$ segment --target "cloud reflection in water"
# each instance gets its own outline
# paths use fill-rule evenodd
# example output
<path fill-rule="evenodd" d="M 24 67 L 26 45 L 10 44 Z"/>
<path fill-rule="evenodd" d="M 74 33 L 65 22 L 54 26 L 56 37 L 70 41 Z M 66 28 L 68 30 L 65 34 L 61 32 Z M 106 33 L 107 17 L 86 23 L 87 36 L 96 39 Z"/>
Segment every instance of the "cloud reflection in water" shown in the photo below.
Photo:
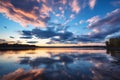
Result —
<path fill-rule="evenodd" d="M 87 52 L 82 52 L 84 53 L 77 51 L 79 52 L 74 51 L 68 52 L 64 52 L 65 50 L 62 51 L 56 50 L 53 52 L 49 50 L 48 52 L 47 50 L 47 55 L 50 55 L 48 56 L 37 56 L 34 58 L 33 58 L 30 56 L 19 56 L 18 58 L 20 59 L 19 64 L 22 65 L 28 65 L 32 67 L 32 69 L 30 70 L 19 69 L 14 72 L 12 72 L 6 75 L 4 75 L 2 80 L 107 80 L 105 79 L 112 80 L 119 80 L 119 76 L 120 70 L 119 68 L 114 69 L 111 65 L 114 65 L 110 62 L 113 61 L 113 60 L 111 56 L 107 54 L 102 54 L 96 51 L 96 54 L 94 51 L 93 53 Z M 116 65 L 113 66 L 116 67 Z M 36 54 L 31 54 L 34 55 Z M 29 55 L 31 55 L 30 53 Z"/>

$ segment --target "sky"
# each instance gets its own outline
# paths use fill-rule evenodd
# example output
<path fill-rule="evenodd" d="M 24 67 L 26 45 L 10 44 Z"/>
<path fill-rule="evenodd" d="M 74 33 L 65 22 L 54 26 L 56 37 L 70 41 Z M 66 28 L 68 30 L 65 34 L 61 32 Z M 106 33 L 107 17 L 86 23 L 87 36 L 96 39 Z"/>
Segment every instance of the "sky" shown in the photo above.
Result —
<path fill-rule="evenodd" d="M 109 38 L 113 38 L 120 37 L 120 0 L 0 0 L 0 43 L 12 43 L 25 44 L 44 45 L 42 44 L 49 45 L 58 45 L 62 44 L 67 45 L 77 45 L 89 45 L 91 44 L 96 45 L 100 44 L 100 45 L 104 44 L 105 41 L 111 39 Z"/>

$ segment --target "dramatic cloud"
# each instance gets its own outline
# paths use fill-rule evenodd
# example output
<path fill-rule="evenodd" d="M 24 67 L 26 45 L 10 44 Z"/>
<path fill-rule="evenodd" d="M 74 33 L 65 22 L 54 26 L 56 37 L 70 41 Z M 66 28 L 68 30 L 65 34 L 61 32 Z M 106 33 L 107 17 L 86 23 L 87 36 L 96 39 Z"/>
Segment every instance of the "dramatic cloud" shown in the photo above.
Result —
<path fill-rule="evenodd" d="M 98 27 L 100 26 L 109 25 L 114 26 L 115 25 L 119 25 L 120 21 L 120 15 L 119 17 L 120 11 L 120 9 L 117 9 L 113 11 L 112 12 L 107 14 L 105 18 L 104 16 L 104 18 L 99 20 L 95 22 L 90 26 L 87 27 L 91 28 Z"/>
<path fill-rule="evenodd" d="M 0 3 L 1 7 L 0 9 L 0 13 L 5 13 L 6 16 L 10 19 L 21 24 L 23 26 L 31 25 L 39 27 L 43 27 L 46 26 L 46 22 L 50 19 L 49 12 L 53 10 L 52 9 L 46 5 L 44 4 L 39 4 L 43 2 L 41 0 L 40 3 L 36 1 L 38 0 L 33 0 L 31 1 L 25 0 L 21 2 L 21 0 L 16 0 L 18 1 L 14 0 L 1 0 Z"/>
<path fill-rule="evenodd" d="M 91 9 L 93 9 L 96 3 L 96 0 L 89 0 L 89 5 Z"/>
<path fill-rule="evenodd" d="M 63 29 L 67 31 L 63 31 L 62 29 L 55 29 L 52 27 L 53 28 L 49 28 L 45 30 L 38 29 L 34 29 L 30 31 L 26 30 L 21 31 L 20 33 L 23 37 L 19 37 L 25 39 L 29 39 L 33 36 L 39 39 L 49 39 L 52 41 L 48 42 L 47 43 L 47 44 L 58 43 L 72 43 L 70 44 L 74 43 L 75 44 L 81 42 L 100 42 L 100 40 L 96 38 L 92 37 L 88 35 L 79 35 L 79 36 L 72 33 L 73 32 L 68 32 L 67 29 Z M 25 35 L 27 37 L 24 37 Z"/>
<path fill-rule="evenodd" d="M 95 4 L 96 0 L 83 0 L 85 1 L 81 0 L 23 0 L 25 1 L 17 0 L 18 1 L 14 0 L 1 0 L 0 3 L 1 7 L 0 9 L 0 13 L 3 13 L 5 16 L 11 20 L 12 20 L 19 23 L 20 24 L 25 27 L 31 25 L 37 27 L 45 27 L 47 26 L 49 21 L 56 16 L 58 18 L 62 18 L 63 21 L 64 19 L 66 23 L 71 21 L 73 20 L 65 20 L 70 18 L 74 19 L 72 18 L 81 11 L 80 10 L 84 8 L 90 4 L 90 7 L 93 8 Z M 66 11 L 70 13 L 70 15 L 69 16 L 65 16 L 67 15 Z"/>
<path fill-rule="evenodd" d="M 70 32 L 56 32 L 53 30 L 49 29 L 45 30 L 38 29 L 34 29 L 30 31 L 23 30 L 22 32 L 21 30 L 21 35 L 26 36 L 28 36 L 28 38 L 32 36 L 34 36 L 38 38 L 44 39 L 51 38 L 57 36 L 59 36 L 61 40 L 63 40 L 67 39 L 72 36 L 72 33 Z M 21 37 L 24 38 L 26 37 Z"/>
<path fill-rule="evenodd" d="M 90 37 L 97 38 L 102 38 L 103 39 L 109 35 L 113 34 L 120 31 L 120 14 L 119 16 L 120 12 L 120 9 L 117 9 L 113 11 L 112 12 L 107 14 L 104 18 L 100 19 L 98 17 L 98 19 L 94 21 L 94 18 L 97 19 L 94 17 L 89 20 L 87 20 L 91 23 L 88 25 L 88 28 L 92 29 L 93 31 L 90 33 L 89 34 Z M 93 19 L 92 23 L 89 21 L 92 19 Z"/>

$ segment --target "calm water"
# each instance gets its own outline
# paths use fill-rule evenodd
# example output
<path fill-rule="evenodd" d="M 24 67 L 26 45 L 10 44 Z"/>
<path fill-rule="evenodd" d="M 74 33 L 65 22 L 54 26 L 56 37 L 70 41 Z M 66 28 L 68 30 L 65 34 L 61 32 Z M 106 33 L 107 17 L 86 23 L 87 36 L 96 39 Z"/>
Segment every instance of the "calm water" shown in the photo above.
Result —
<path fill-rule="evenodd" d="M 0 51 L 0 80 L 120 80 L 120 51 L 113 51 L 99 50 L 91 49 L 93 50 L 87 49 L 35 49 L 37 50 L 11 51 Z"/>

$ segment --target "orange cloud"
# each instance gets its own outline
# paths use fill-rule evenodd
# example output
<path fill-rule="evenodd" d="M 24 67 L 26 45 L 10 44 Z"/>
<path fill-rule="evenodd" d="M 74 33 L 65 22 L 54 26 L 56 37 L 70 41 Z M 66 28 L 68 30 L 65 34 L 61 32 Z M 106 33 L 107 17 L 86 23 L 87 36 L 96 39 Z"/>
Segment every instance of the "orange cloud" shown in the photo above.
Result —
<path fill-rule="evenodd" d="M 45 14 L 47 16 L 49 16 L 49 12 L 52 11 L 52 8 L 49 7 L 44 4 L 42 6 L 42 10 L 41 8 L 40 13 Z"/>
<path fill-rule="evenodd" d="M 42 5 L 41 10 L 39 7 L 35 6 L 34 5 L 33 10 L 32 8 L 29 12 L 24 10 L 25 9 L 18 8 L 13 5 L 10 1 L 1 1 L 0 6 L 1 4 L 0 13 L 4 13 L 7 18 L 9 18 L 9 19 L 19 23 L 20 24 L 24 27 L 29 26 L 27 25 L 32 25 L 36 27 L 46 27 L 47 17 L 49 17 L 49 11 L 51 11 L 53 10 L 49 7 L 45 5 Z M 35 13 L 38 12 L 38 11 L 40 10 L 40 12 L 39 13 Z M 43 16 L 44 15 L 44 17 L 40 17 Z M 37 0 L 39 1 L 41 0 Z"/>

